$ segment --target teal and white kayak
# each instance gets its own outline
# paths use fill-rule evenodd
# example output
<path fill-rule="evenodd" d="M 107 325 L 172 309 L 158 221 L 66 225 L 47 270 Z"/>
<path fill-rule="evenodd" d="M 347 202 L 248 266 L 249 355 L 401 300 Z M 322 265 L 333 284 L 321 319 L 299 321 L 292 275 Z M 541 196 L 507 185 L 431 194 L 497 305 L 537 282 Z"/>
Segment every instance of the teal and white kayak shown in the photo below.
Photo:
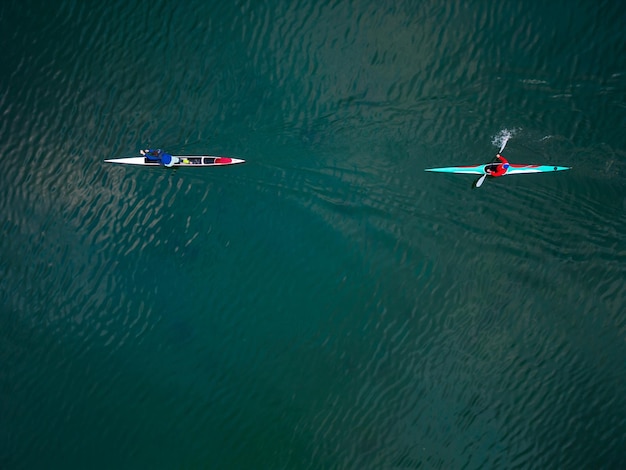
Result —
<path fill-rule="evenodd" d="M 178 158 L 178 162 L 173 164 L 172 167 L 198 167 L 221 166 L 244 163 L 246 160 L 219 156 L 175 156 Z M 143 156 L 138 156 L 136 157 L 131 157 L 111 159 L 105 160 L 105 162 L 129 165 L 150 166 L 162 166 L 159 162 L 150 160 Z"/>
<path fill-rule="evenodd" d="M 544 173 L 567 170 L 572 169 L 570 167 L 547 165 L 537 165 L 511 164 L 510 165 L 506 172 L 503 176 L 519 174 Z M 424 171 L 457 174 L 465 174 L 484 175 L 486 167 L 492 166 L 495 164 L 493 163 L 492 163 L 478 165 L 434 168 L 427 169 Z"/>

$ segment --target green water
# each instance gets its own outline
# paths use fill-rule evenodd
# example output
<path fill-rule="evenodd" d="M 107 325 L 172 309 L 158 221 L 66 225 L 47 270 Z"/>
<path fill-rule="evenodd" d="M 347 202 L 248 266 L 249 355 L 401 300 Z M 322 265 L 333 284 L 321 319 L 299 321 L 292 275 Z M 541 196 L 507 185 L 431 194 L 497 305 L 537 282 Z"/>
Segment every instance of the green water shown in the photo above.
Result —
<path fill-rule="evenodd" d="M 621 2 L 326 2 L 60 2 L 6 1 L 0 8 L 4 65 L 0 73 L 0 131 L 2 199 L 0 258 L 0 468 L 440 468 L 622 468 L 626 427 L 626 189 L 626 66 Z M 483 163 L 492 158 L 506 134 L 511 134 L 504 153 L 510 162 L 572 166 L 568 172 L 500 178 L 472 191 L 472 176 L 428 174 L 424 168 Z M 163 147 L 174 154 L 209 154 L 246 158 L 244 166 L 197 169 L 136 168 L 104 164 L 103 159 L 134 155 L 145 146 Z"/>

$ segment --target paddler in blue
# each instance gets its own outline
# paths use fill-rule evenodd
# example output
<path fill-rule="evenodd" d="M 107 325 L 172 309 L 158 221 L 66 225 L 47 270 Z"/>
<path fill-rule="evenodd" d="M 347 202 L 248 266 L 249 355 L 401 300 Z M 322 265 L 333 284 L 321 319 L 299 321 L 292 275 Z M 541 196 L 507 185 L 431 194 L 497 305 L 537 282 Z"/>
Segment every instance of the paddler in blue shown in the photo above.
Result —
<path fill-rule="evenodd" d="M 180 161 L 178 157 L 172 156 L 171 154 L 163 152 L 161 149 L 148 149 L 144 150 L 140 150 L 140 152 L 145 158 L 149 160 L 160 164 L 166 167 L 171 167 Z"/>

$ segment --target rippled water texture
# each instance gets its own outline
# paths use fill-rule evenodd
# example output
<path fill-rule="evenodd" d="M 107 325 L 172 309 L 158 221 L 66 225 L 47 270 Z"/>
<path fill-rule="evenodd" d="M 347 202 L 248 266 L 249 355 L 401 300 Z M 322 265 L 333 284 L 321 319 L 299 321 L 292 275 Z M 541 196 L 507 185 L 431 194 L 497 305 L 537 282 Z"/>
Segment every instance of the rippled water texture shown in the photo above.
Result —
<path fill-rule="evenodd" d="M 438 468 L 622 468 L 626 459 L 626 191 L 626 22 L 622 2 L 374 1 L 99 2 L 8 0 L 0 5 L 3 63 L 0 73 L 1 224 L 0 259 L 0 468 Z M 472 176 L 424 173 L 430 167 L 484 163 L 493 157 L 504 132 L 513 134 L 504 151 L 510 162 L 572 166 L 569 172 L 501 178 L 472 191 Z M 232 167 L 170 170 L 109 165 L 103 159 L 132 155 L 145 146 L 163 147 L 174 154 L 212 154 L 246 158 L 247 164 Z"/>

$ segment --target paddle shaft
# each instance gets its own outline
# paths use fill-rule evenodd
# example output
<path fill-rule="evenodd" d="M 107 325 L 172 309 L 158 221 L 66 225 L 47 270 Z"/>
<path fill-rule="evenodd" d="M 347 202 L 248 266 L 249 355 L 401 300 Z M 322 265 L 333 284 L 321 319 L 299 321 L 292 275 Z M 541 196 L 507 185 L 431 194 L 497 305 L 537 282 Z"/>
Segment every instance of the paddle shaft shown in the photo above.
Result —
<path fill-rule="evenodd" d="M 475 187 L 477 188 L 481 187 L 483 183 L 488 175 L 486 171 L 487 166 L 485 166 L 485 172 L 476 182 Z M 502 144 L 500 149 L 497 155 L 493 158 L 492 163 L 495 163 L 498 159 L 498 157 L 504 149 L 505 148 L 508 141 L 507 137 Z"/>

